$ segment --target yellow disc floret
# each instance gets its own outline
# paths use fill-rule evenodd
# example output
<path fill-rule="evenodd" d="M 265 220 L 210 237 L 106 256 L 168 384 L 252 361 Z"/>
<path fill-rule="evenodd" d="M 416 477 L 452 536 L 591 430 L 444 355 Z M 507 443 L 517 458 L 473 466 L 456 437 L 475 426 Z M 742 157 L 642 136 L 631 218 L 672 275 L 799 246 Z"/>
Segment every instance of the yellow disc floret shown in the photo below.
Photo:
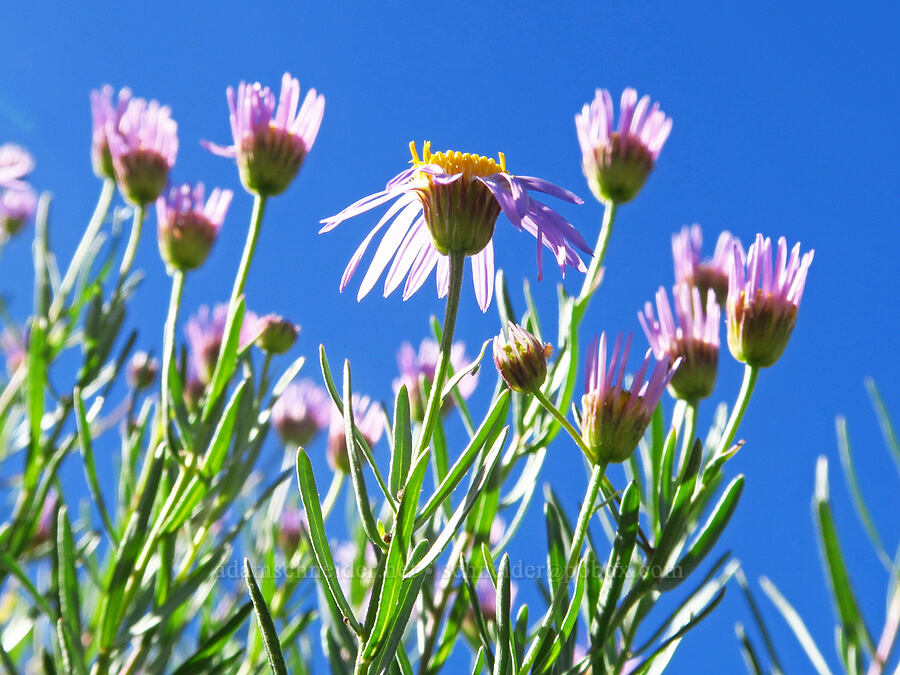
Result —
<path fill-rule="evenodd" d="M 422 159 L 420 160 L 414 140 L 410 144 L 410 150 L 412 157 L 411 163 L 415 166 L 420 166 L 430 164 L 435 164 L 441 167 L 446 174 L 463 174 L 466 179 L 476 176 L 485 177 L 498 173 L 506 172 L 505 157 L 503 153 L 498 153 L 498 160 L 479 155 L 449 150 L 442 152 L 432 153 L 430 149 L 430 141 L 425 141 L 423 145 Z"/>

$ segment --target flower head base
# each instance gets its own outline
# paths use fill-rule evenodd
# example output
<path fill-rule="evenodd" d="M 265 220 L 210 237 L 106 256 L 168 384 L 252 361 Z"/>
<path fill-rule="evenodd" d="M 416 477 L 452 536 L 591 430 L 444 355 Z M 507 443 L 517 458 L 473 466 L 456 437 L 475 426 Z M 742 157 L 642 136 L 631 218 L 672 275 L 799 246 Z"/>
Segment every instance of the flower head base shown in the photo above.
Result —
<path fill-rule="evenodd" d="M 236 158 L 242 183 L 249 192 L 266 196 L 276 195 L 284 192 L 297 175 L 317 136 L 324 112 L 325 99 L 310 88 L 298 112 L 300 89 L 299 81 L 285 72 L 280 95 L 276 106 L 275 92 L 259 83 L 248 84 L 242 80 L 236 93 L 232 86 L 227 89 L 233 145 L 226 148 L 204 141 L 206 148 L 215 154 L 226 157 Z"/>
<path fill-rule="evenodd" d="M 227 304 L 222 303 L 216 305 L 212 311 L 205 305 L 200 307 L 196 315 L 190 318 L 185 330 L 198 380 L 204 385 L 210 382 L 216 366 L 223 339 L 228 312 Z M 240 332 L 239 346 L 244 347 L 252 343 L 256 337 L 257 316 L 251 312 L 245 312 Z"/>
<path fill-rule="evenodd" d="M 92 122 L 92 137 L 91 158 L 94 171 L 99 178 L 115 178 L 115 171 L 109 145 L 107 128 L 117 129 L 121 118 L 126 109 L 132 95 L 130 89 L 126 88 L 120 89 L 117 102 L 114 106 L 113 99 L 114 89 L 108 84 L 97 90 L 93 90 L 90 95 Z"/>
<path fill-rule="evenodd" d="M 613 104 L 609 91 L 598 89 L 592 103 L 584 105 L 582 112 L 575 117 L 577 132 L 582 153 L 583 170 L 589 186 L 597 200 L 624 203 L 633 199 L 644 185 L 671 130 L 672 122 L 659 108 L 658 102 L 650 106 L 650 96 L 644 96 L 639 101 L 635 89 L 628 88 L 622 93 L 618 130 L 613 129 Z"/>
<path fill-rule="evenodd" d="M 807 276 L 814 254 L 812 250 L 800 256 L 800 243 L 796 244 L 788 255 L 785 237 L 779 238 L 777 256 L 773 265 L 771 240 L 758 234 L 747 255 L 746 268 L 737 246 L 733 250 L 732 268 L 727 301 L 728 342 L 731 353 L 737 360 L 754 367 L 769 367 L 779 359 L 787 345 L 795 323 Z"/>
<path fill-rule="evenodd" d="M 116 125 L 114 119 L 107 119 L 106 134 L 117 181 L 122 194 L 134 204 L 144 206 L 153 202 L 161 195 L 166 184 L 169 172 L 174 164 L 178 149 L 177 125 L 170 115 L 170 109 L 154 100 L 149 102 L 141 98 L 134 98 L 129 100 Z"/>
<path fill-rule="evenodd" d="M 5 190 L 0 196 L 0 228 L 5 236 L 12 236 L 20 232 L 27 222 L 34 217 L 37 206 L 37 197 L 33 189 L 27 183 L 20 183 L 15 187 Z"/>
<path fill-rule="evenodd" d="M 662 286 L 655 296 L 659 319 L 655 318 L 652 304 L 647 302 L 643 313 L 639 313 L 639 319 L 656 358 L 673 364 L 680 359 L 680 365 L 672 377 L 669 387 L 675 397 L 692 402 L 708 397 L 713 391 L 717 375 L 719 336 L 720 308 L 711 289 L 707 291 L 705 311 L 700 289 L 679 283 L 673 290 L 675 312 L 674 316 L 666 292 Z"/>
<path fill-rule="evenodd" d="M 333 404 L 327 393 L 310 380 L 306 379 L 289 385 L 273 406 L 272 413 L 273 423 L 283 443 L 289 446 L 306 446 L 320 430 L 329 425 Z"/>
<path fill-rule="evenodd" d="M 449 289 L 449 252 L 461 253 L 472 257 L 474 287 L 479 305 L 485 312 L 493 295 L 494 269 L 492 234 L 497 217 L 502 210 L 516 229 L 528 231 L 538 240 L 538 277 L 542 276 L 542 246 L 552 251 L 563 274 L 567 266 L 583 272 L 587 270 L 575 248 L 591 255 L 592 250 L 573 226 L 546 205 L 531 196 L 530 192 L 542 192 L 573 203 L 582 203 L 573 193 L 541 179 L 514 175 L 507 172 L 503 155 L 497 161 L 484 157 L 451 151 L 432 153 L 426 142 L 421 159 L 411 142 L 412 166 L 391 179 L 383 190 L 358 201 L 336 215 L 326 219 L 320 232 L 327 232 L 346 220 L 392 200 L 396 200 L 354 253 L 342 277 L 340 289 L 346 288 L 372 239 L 388 222 L 392 221 L 378 247 L 358 293 L 359 300 L 371 290 L 390 263 L 383 294 L 390 295 L 406 277 L 403 295 L 404 301 L 418 290 L 436 266 L 438 294 L 442 298 Z"/>
<path fill-rule="evenodd" d="M 144 351 L 140 351 L 135 353 L 129 362 L 127 370 L 127 379 L 130 385 L 134 390 L 138 391 L 149 388 L 154 382 L 159 369 L 159 364 L 157 360 Z"/>
<path fill-rule="evenodd" d="M 701 297 L 705 298 L 709 289 L 714 290 L 718 304 L 724 306 L 728 290 L 733 250 L 737 246 L 743 265 L 744 253 L 739 240 L 729 232 L 723 231 L 719 236 L 712 259 L 701 260 L 702 242 L 702 229 L 696 224 L 689 227 L 685 226 L 672 237 L 672 247 L 676 279 L 676 283 L 683 283 L 699 288 Z"/>
<path fill-rule="evenodd" d="M 547 360 L 552 354 L 552 347 L 549 343 L 543 344 L 532 334 L 518 325 L 509 321 L 505 332 L 503 331 L 493 339 L 493 358 L 498 371 L 511 390 L 522 393 L 533 393 L 539 390 L 545 381 L 547 373 Z"/>
<path fill-rule="evenodd" d="M 12 143 L 8 143 L 0 146 L 0 187 L 15 187 L 21 185 L 20 179 L 29 174 L 35 168 L 35 162 L 31 154 L 22 147 Z"/>
<path fill-rule="evenodd" d="M 352 395 L 352 408 L 354 420 L 356 427 L 370 447 L 377 443 L 383 432 L 383 411 L 368 396 Z M 347 441 L 346 439 L 343 415 L 334 404 L 331 408 L 327 454 L 329 464 L 333 470 L 349 473 L 350 467 Z"/>
<path fill-rule="evenodd" d="M 308 523 L 304 513 L 295 507 L 286 507 L 282 513 L 278 526 L 277 539 L 279 547 L 285 556 L 289 559 L 299 547 L 304 533 L 308 532 Z"/>
<path fill-rule="evenodd" d="M 279 315 L 269 314 L 258 319 L 256 328 L 258 333 L 256 343 L 259 348 L 270 354 L 283 354 L 290 350 L 296 341 L 300 330 L 299 326 Z"/>
<path fill-rule="evenodd" d="M 197 268 L 205 261 L 217 237 L 233 195 L 230 190 L 214 189 L 204 204 L 204 184 L 198 183 L 193 187 L 187 183 L 169 189 L 157 199 L 158 239 L 161 256 L 168 266 L 179 271 L 185 271 Z"/>
<path fill-rule="evenodd" d="M 410 402 L 411 416 L 413 420 L 422 421 L 427 400 L 421 387 L 422 378 L 430 386 L 434 379 L 440 352 L 438 343 L 426 337 L 421 343 L 417 352 L 410 342 L 403 342 L 397 355 L 397 361 L 401 377 L 394 380 L 393 386 L 396 393 L 402 385 L 406 386 Z M 469 362 L 464 343 L 460 342 L 452 345 L 450 360 L 453 371 L 459 371 L 465 368 Z M 462 378 L 457 385 L 457 390 L 463 399 L 468 399 L 475 389 L 478 382 L 477 373 L 470 373 Z M 442 412 L 449 412 L 454 404 L 451 396 L 444 400 Z"/>
<path fill-rule="evenodd" d="M 622 350 L 622 336 L 618 335 L 608 367 L 606 336 L 604 332 L 588 351 L 586 370 L 586 394 L 582 397 L 581 428 L 582 438 L 589 451 L 588 459 L 594 464 L 625 461 L 636 448 L 650 421 L 664 389 L 671 379 L 680 362 L 671 365 L 666 361 L 659 361 L 651 366 L 653 359 L 649 350 L 639 371 L 633 378 L 629 391 L 624 385 L 624 374 L 631 343 L 630 334 Z"/>

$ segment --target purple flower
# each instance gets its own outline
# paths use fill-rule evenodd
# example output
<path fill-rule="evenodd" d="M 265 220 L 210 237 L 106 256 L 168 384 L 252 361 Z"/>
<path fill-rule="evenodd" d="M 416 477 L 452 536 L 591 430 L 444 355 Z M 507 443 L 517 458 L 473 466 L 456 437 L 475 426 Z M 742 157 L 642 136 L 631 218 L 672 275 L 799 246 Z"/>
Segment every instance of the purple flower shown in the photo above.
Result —
<path fill-rule="evenodd" d="M 676 283 L 683 283 L 698 287 L 701 292 L 701 297 L 705 297 L 709 288 L 714 291 L 719 304 L 724 305 L 727 294 L 733 248 L 737 246 L 743 265 L 744 253 L 739 240 L 726 230 L 719 235 L 712 259 L 701 261 L 702 241 L 702 229 L 696 224 L 689 227 L 685 226 L 672 237 L 672 247 L 675 270 Z"/>
<path fill-rule="evenodd" d="M 576 128 L 582 153 L 583 170 L 590 188 L 598 200 L 624 203 L 635 197 L 647 179 L 671 130 L 672 122 L 659 108 L 658 102 L 650 105 L 650 96 L 644 96 L 639 101 L 635 89 L 626 88 L 621 96 L 619 125 L 615 131 L 612 99 L 608 90 L 598 89 L 592 103 L 584 105 L 582 112 L 575 117 Z"/>
<path fill-rule="evenodd" d="M 35 163 L 30 153 L 22 147 L 12 143 L 8 143 L 0 146 L 0 187 L 15 187 L 21 184 L 19 180 L 28 174 L 34 169 Z"/>
<path fill-rule="evenodd" d="M 733 250 L 731 271 L 727 302 L 728 344 L 733 356 L 739 361 L 755 367 L 767 367 L 773 365 L 783 353 L 792 332 L 814 251 L 810 250 L 801 257 L 799 241 L 788 254 L 785 237 L 779 238 L 777 254 L 774 264 L 771 240 L 758 233 L 754 244 L 750 246 L 745 264 L 737 245 Z"/>
<path fill-rule="evenodd" d="M 581 428 L 583 441 L 591 454 L 587 457 L 593 464 L 625 461 L 635 449 L 648 425 L 664 390 L 679 365 L 678 361 L 671 365 L 666 360 L 653 363 L 652 352 L 648 350 L 640 369 L 632 379 L 630 389 L 625 386 L 624 377 L 631 341 L 630 333 L 622 350 L 622 334 L 617 337 L 608 366 L 606 333 L 601 333 L 599 344 L 596 339 L 587 352 L 585 393 L 582 399 Z"/>
<path fill-rule="evenodd" d="M 110 150 L 108 136 L 108 128 L 118 129 L 120 121 L 132 96 L 131 90 L 126 87 L 119 91 L 117 103 L 113 103 L 114 88 L 106 83 L 98 90 L 93 90 L 90 95 L 92 122 L 92 144 L 91 153 L 92 165 L 95 173 L 98 177 L 115 178 L 115 171 Z"/>
<path fill-rule="evenodd" d="M 281 515 L 277 537 L 278 543 L 282 551 L 288 559 L 290 558 L 300 545 L 302 534 L 308 531 L 308 523 L 305 514 L 295 507 L 286 507 Z"/>
<path fill-rule="evenodd" d="M 461 252 L 472 257 L 474 287 L 479 306 L 486 312 L 493 294 L 494 266 L 492 237 L 496 220 L 502 210 L 516 229 L 527 231 L 537 238 L 538 278 L 542 277 L 542 244 L 552 251 L 563 273 L 567 265 L 583 272 L 587 270 L 575 249 L 591 254 L 592 250 L 573 226 L 555 211 L 531 196 L 529 191 L 546 193 L 572 203 L 582 203 L 576 195 L 542 179 L 509 174 L 506 169 L 504 156 L 500 153 L 499 160 L 451 151 L 432 153 L 427 141 L 420 160 L 414 142 L 410 144 L 413 166 L 391 179 L 384 189 L 358 201 L 336 215 L 322 221 L 325 225 L 319 232 L 327 232 L 346 220 L 392 200 L 396 200 L 356 250 L 344 272 L 340 286 L 341 292 L 346 288 L 368 246 L 379 231 L 393 219 L 378 247 L 357 295 L 359 300 L 370 291 L 393 258 L 385 280 L 384 296 L 390 295 L 406 277 L 403 295 L 405 301 L 421 287 L 436 266 L 439 297 L 447 295 L 449 284 L 449 252 Z"/>
<path fill-rule="evenodd" d="M 136 205 L 146 205 L 156 200 L 162 193 L 167 181 L 169 171 L 174 165 L 178 149 L 177 124 L 171 117 L 169 106 L 162 106 L 155 100 L 150 101 L 140 98 L 130 98 L 116 125 L 114 116 L 106 120 L 106 135 L 118 184 L 124 196 Z"/>
<path fill-rule="evenodd" d="M 156 201 L 159 249 L 164 261 L 172 268 L 183 271 L 197 268 L 205 261 L 218 235 L 233 195 L 231 190 L 214 189 L 204 203 L 204 184 L 199 182 L 193 187 L 188 183 L 167 189 Z"/>
<path fill-rule="evenodd" d="M 671 379 L 670 388 L 677 398 L 695 402 L 710 395 L 715 385 L 718 365 L 720 309 L 712 290 L 707 290 L 705 311 L 700 289 L 683 283 L 675 286 L 673 292 L 675 310 L 673 314 L 665 289 L 661 287 L 656 294 L 656 303 L 659 319 L 655 317 L 652 304 L 648 301 L 638 317 L 656 358 L 673 364 L 680 359 L 681 363 Z"/>
<path fill-rule="evenodd" d="M 496 590 L 493 581 L 487 572 L 481 574 L 475 583 L 475 589 L 479 606 L 486 622 L 490 623 L 496 621 Z M 510 582 L 510 600 L 511 606 L 514 601 L 518 591 L 518 585 L 514 582 Z"/>
<path fill-rule="evenodd" d="M 534 393 L 540 390 L 546 378 L 547 372 L 547 361 L 553 350 L 549 343 L 542 343 L 533 334 L 509 320 L 505 332 L 503 329 L 493 340 L 493 358 L 498 372 L 511 390 L 522 393 Z"/>
<path fill-rule="evenodd" d="M 5 235 L 11 236 L 16 234 L 34 217 L 37 206 L 37 196 L 34 190 L 27 183 L 19 182 L 14 187 L 4 190 L 0 196 L 0 227 Z"/>
<path fill-rule="evenodd" d="M 355 425 L 370 447 L 376 444 L 382 435 L 384 428 L 384 414 L 381 408 L 367 396 L 363 396 L 354 393 L 352 397 L 352 408 Z M 348 450 L 346 438 L 344 431 L 344 419 L 342 414 L 334 404 L 331 408 L 327 453 L 328 463 L 334 470 L 349 473 L 350 469 Z"/>
<path fill-rule="evenodd" d="M 289 385 L 275 403 L 272 409 L 272 421 L 284 444 L 294 446 L 304 446 L 310 442 L 317 432 L 329 425 L 333 404 L 328 394 L 311 380 L 305 379 Z"/>
<path fill-rule="evenodd" d="M 410 401 L 412 418 L 418 421 L 422 421 L 426 400 L 419 386 L 421 377 L 430 385 L 434 379 L 440 352 L 439 344 L 432 339 L 424 338 L 417 351 L 408 341 L 402 344 L 397 355 L 397 362 L 401 376 L 393 381 L 394 392 L 398 391 L 402 385 L 406 386 Z M 453 343 L 450 360 L 453 371 L 463 370 L 470 362 L 465 353 L 464 342 Z M 475 390 L 478 381 L 477 372 L 463 377 L 456 386 L 463 399 L 467 399 Z M 452 397 L 448 397 L 444 403 L 444 412 L 449 411 L 453 403 Z"/>
<path fill-rule="evenodd" d="M 215 370 L 223 339 L 228 310 L 228 304 L 220 303 L 211 311 L 209 306 L 203 305 L 194 316 L 190 318 L 185 330 L 197 376 L 204 385 L 209 383 Z M 241 348 L 251 344 L 256 337 L 255 327 L 258 317 L 248 310 L 244 315 L 239 342 Z"/>
<path fill-rule="evenodd" d="M 236 158 L 242 183 L 248 191 L 264 195 L 277 195 L 284 191 L 297 175 L 316 138 L 324 113 L 325 98 L 310 88 L 298 112 L 300 89 L 298 80 L 285 73 L 282 80 L 281 94 L 276 105 L 275 92 L 257 82 L 250 85 L 243 81 L 239 84 L 237 94 L 231 86 L 227 90 L 233 146 L 223 147 L 204 140 L 203 145 L 210 151 L 222 157 Z"/>
<path fill-rule="evenodd" d="M 27 355 L 25 339 L 17 330 L 9 328 L 4 328 L 0 334 L 0 348 L 5 356 L 7 371 L 11 376 L 25 361 Z"/>

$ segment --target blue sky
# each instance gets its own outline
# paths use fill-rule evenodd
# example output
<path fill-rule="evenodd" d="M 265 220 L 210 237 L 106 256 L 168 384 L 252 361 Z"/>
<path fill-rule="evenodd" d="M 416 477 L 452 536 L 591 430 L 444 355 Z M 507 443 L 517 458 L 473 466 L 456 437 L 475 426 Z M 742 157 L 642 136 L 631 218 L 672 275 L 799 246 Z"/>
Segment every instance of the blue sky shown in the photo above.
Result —
<path fill-rule="evenodd" d="M 892 410 L 900 411 L 896 344 L 898 156 L 897 6 L 886 3 L 587 3 L 514 2 L 249 4 L 228 0 L 203 6 L 165 1 L 105 7 L 99 3 L 30 3 L 5 14 L 3 67 L 0 71 L 0 138 L 29 146 L 38 160 L 34 184 L 53 191 L 52 236 L 54 250 L 72 252 L 100 189 L 90 170 L 89 90 L 107 81 L 171 104 L 182 145 L 173 178 L 236 188 L 238 193 L 209 263 L 187 279 L 186 308 L 227 299 L 251 209 L 231 163 L 202 151 L 198 139 L 229 140 L 224 88 L 243 78 L 277 84 L 286 69 L 327 98 L 323 128 L 299 179 L 285 195 L 271 201 L 247 292 L 250 306 L 260 312 L 280 311 L 304 325 L 298 348 L 311 356 L 323 341 L 333 360 L 351 358 L 356 388 L 387 399 L 399 343 L 426 336 L 428 315 L 443 312 L 430 283 L 409 302 L 336 292 L 342 268 L 372 221 L 358 219 L 325 236 L 316 235 L 317 221 L 379 187 L 406 164 L 410 139 L 491 155 L 502 149 L 513 172 L 545 177 L 589 197 L 581 172 L 572 116 L 599 86 L 650 93 L 674 119 L 674 129 L 646 188 L 637 200 L 621 209 L 608 256 L 606 280 L 586 320 L 587 331 L 639 330 L 635 312 L 660 284 L 671 284 L 670 234 L 684 223 L 700 222 L 711 245 L 720 229 L 729 229 L 747 241 L 758 231 L 817 249 L 794 336 L 778 366 L 763 373 L 741 433 L 749 442 L 731 467 L 749 476 L 742 503 L 722 544 L 742 560 L 751 579 L 767 573 L 800 610 L 831 660 L 832 614 L 823 588 L 809 508 L 816 455 L 829 455 L 838 521 L 854 578 L 872 630 L 881 631 L 885 578 L 852 513 L 839 474 L 833 427 L 836 412 L 848 415 L 864 486 L 890 548 L 900 534 L 894 518 L 897 476 L 883 447 L 861 380 L 875 375 Z M 743 601 L 733 588 L 716 615 L 681 645 L 674 672 L 732 672 L 741 669 L 732 624 L 749 618 Z M 136 263 L 148 271 L 131 320 L 146 346 L 160 345 L 168 286 L 150 225 Z M 22 237 L 3 250 L 0 283 L 14 316 L 25 317 L 30 305 L 30 244 Z M 558 443 L 541 479 L 554 484 L 573 513 L 583 493 L 581 460 L 575 448 Z M 500 224 L 496 258 L 512 281 L 535 277 L 532 242 Z M 473 348 L 496 331 L 496 313 L 480 314 L 467 284 L 458 333 Z M 603 209 L 589 198 L 583 207 L 559 207 L 592 241 Z M 778 617 L 764 605 L 778 635 L 784 664 L 805 670 L 803 657 Z M 725 356 L 717 399 L 734 400 L 741 368 Z M 557 272 L 548 268 L 543 284 L 532 284 L 540 306 L 552 313 Z M 527 557 L 545 546 L 539 510 L 532 508 L 537 541 L 520 541 L 512 553 Z"/>

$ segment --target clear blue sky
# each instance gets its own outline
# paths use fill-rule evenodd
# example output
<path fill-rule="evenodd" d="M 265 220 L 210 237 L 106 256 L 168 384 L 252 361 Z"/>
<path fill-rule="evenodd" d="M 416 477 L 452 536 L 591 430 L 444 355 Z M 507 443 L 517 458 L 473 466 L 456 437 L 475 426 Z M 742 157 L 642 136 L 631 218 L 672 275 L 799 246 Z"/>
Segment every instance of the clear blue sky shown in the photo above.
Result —
<path fill-rule="evenodd" d="M 410 139 L 486 154 L 503 150 L 512 172 L 542 176 L 590 197 L 581 175 L 573 116 L 598 86 L 650 93 L 674 119 L 674 129 L 646 189 L 634 203 L 622 208 L 609 252 L 606 280 L 587 320 L 589 330 L 639 330 L 635 312 L 660 284 L 671 284 L 670 234 L 684 223 L 701 222 L 711 245 L 719 229 L 728 228 L 747 241 L 758 231 L 817 249 L 794 336 L 779 365 L 762 375 L 741 435 L 750 440 L 731 469 L 748 474 L 747 488 L 724 544 L 742 559 L 751 578 L 768 573 L 801 611 L 832 663 L 832 615 L 822 583 L 809 507 L 815 459 L 822 452 L 832 458 L 832 480 L 845 549 L 859 548 L 849 562 L 870 626 L 880 631 L 885 578 L 854 519 L 839 475 L 832 420 L 839 411 L 848 415 L 864 481 L 890 548 L 900 535 L 895 516 L 898 477 L 884 451 L 861 381 L 874 374 L 893 410 L 900 416 L 900 360 L 897 355 L 898 152 L 897 5 L 886 3 L 551 3 L 523 1 L 432 3 L 285 3 L 269 6 L 226 0 L 203 7 L 165 0 L 149 3 L 23 3 L 4 13 L 3 64 L 0 74 L 0 138 L 29 146 L 38 160 L 34 183 L 55 193 L 51 233 L 55 250 L 72 252 L 100 189 L 91 172 L 88 91 L 106 81 L 172 105 L 182 144 L 173 178 L 231 187 L 239 191 L 208 265 L 187 279 L 186 308 L 226 299 L 246 229 L 250 206 L 231 163 L 202 151 L 198 139 L 229 140 L 225 88 L 243 78 L 277 84 L 286 69 L 326 95 L 323 129 L 298 181 L 270 206 L 247 292 L 250 306 L 260 312 L 280 311 L 304 325 L 298 348 L 311 356 L 324 341 L 334 362 L 347 355 L 353 362 L 356 388 L 387 399 L 400 341 L 424 337 L 429 314 L 443 312 L 430 283 L 410 302 L 336 292 L 342 268 L 373 220 L 351 221 L 325 237 L 316 234 L 318 220 L 379 187 L 406 164 Z M 732 623 L 749 615 L 735 587 L 716 614 L 684 642 L 672 666 L 675 672 L 738 672 L 741 667 Z M 159 346 L 169 284 L 156 250 L 152 223 L 136 261 L 148 273 L 131 320 L 146 346 Z M 30 244 L 22 237 L 3 251 L 0 284 L 15 316 L 24 317 L 30 305 Z M 554 484 L 572 513 L 583 495 L 581 460 L 575 448 L 558 443 L 541 479 Z M 512 280 L 535 277 L 532 242 L 501 224 L 496 256 Z M 467 284 L 458 334 L 473 347 L 496 332 L 496 313 L 480 314 Z M 560 208 L 593 241 L 603 210 L 589 198 L 584 206 Z M 784 626 L 766 603 L 789 672 L 808 669 Z M 534 541 L 520 539 L 512 554 L 541 561 L 545 542 L 539 507 L 532 507 Z M 740 368 L 725 354 L 718 397 L 734 400 Z M 552 267 L 535 290 L 540 306 L 552 310 L 557 276 Z"/>

